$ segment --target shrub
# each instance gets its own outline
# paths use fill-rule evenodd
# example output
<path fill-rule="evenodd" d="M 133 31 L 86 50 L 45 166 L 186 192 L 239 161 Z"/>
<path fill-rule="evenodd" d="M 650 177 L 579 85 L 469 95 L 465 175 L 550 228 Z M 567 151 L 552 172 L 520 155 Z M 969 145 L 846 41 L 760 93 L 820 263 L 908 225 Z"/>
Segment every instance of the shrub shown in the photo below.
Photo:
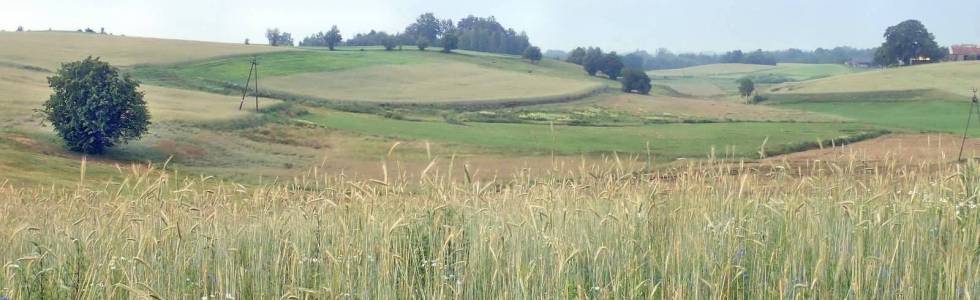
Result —
<path fill-rule="evenodd" d="M 748 97 L 752 95 L 755 90 L 754 83 L 751 78 L 743 77 L 736 81 L 739 85 L 739 94 L 743 97 Z"/>
<path fill-rule="evenodd" d="M 651 80 L 645 72 L 633 69 L 627 69 L 624 73 L 621 81 L 622 83 L 622 88 L 623 92 L 630 93 L 635 92 L 641 94 L 648 94 L 652 87 L 651 84 Z"/>
<path fill-rule="evenodd" d="M 138 91 L 139 83 L 128 75 L 120 77 L 117 68 L 113 67 L 97 58 L 88 57 L 84 60 L 63 64 L 56 74 L 48 79 L 50 86 L 54 92 L 46 103 L 41 111 L 63 139 L 71 150 L 94 154 L 101 153 L 106 149 L 118 144 L 137 139 L 147 132 L 150 118 L 142 92 Z"/>
<path fill-rule="evenodd" d="M 535 63 L 539 62 L 542 58 L 542 53 L 539 47 L 533 46 L 529 46 L 524 52 L 522 56 L 524 58 L 529 60 L 533 63 Z"/>

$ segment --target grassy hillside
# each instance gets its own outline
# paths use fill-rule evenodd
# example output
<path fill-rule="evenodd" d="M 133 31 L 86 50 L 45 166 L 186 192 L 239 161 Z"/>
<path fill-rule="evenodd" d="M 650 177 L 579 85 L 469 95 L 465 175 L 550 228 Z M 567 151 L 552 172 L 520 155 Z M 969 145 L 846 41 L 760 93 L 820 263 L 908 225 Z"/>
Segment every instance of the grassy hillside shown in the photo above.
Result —
<path fill-rule="evenodd" d="M 651 76 L 685 76 L 698 77 L 715 76 L 737 74 L 750 73 L 759 71 L 770 70 L 776 68 L 776 66 L 748 64 L 713 64 L 696 66 L 678 69 L 656 70 L 648 72 Z"/>
<path fill-rule="evenodd" d="M 980 62 L 950 62 L 870 71 L 791 84 L 774 88 L 773 92 L 778 93 L 810 94 L 833 93 L 844 93 L 890 91 L 921 90 L 926 89 L 937 90 L 961 96 L 971 96 L 973 87 L 980 87 Z"/>
<path fill-rule="evenodd" d="M 329 128 L 351 131 L 370 135 L 412 139 L 430 140 L 456 144 L 474 145 L 516 154 L 575 154 L 606 152 L 646 153 L 650 151 L 661 159 L 670 159 L 682 157 L 709 157 L 713 147 L 719 156 L 728 151 L 736 157 L 747 158 L 758 157 L 758 151 L 767 138 L 770 153 L 779 153 L 787 151 L 801 142 L 810 143 L 833 138 L 863 134 L 873 131 L 870 127 L 839 123 L 752 123 L 730 124 L 722 123 L 700 124 L 670 124 L 642 126 L 601 127 L 579 126 L 557 126 L 522 124 L 476 123 L 455 125 L 444 122 L 402 121 L 367 115 L 339 112 L 324 111 L 301 117 L 300 120 Z"/>
<path fill-rule="evenodd" d="M 5 56 L 13 62 L 0 64 L 0 104 L 10 108 L 0 112 L 0 170 L 8 172 L 3 178 L 28 183 L 71 182 L 78 175 L 65 171 L 78 166 L 82 155 L 65 151 L 57 137 L 32 113 L 50 94 L 45 79 L 52 71 L 42 67 L 73 59 L 66 50 L 45 48 L 58 46 L 47 39 L 65 37 L 78 43 L 66 47 L 102 57 L 141 79 L 154 123 L 148 136 L 99 156 L 89 156 L 90 177 L 119 176 L 120 167 L 133 162 L 165 163 L 189 174 L 207 174 L 247 181 L 265 177 L 292 177 L 305 171 L 302 167 L 315 163 L 332 172 L 379 174 L 378 159 L 397 158 L 405 169 L 422 169 L 435 157 L 460 157 L 491 174 L 528 164 L 540 166 L 555 159 L 592 160 L 613 152 L 654 157 L 661 163 L 676 158 L 706 158 L 712 153 L 743 159 L 759 158 L 758 150 L 765 140 L 768 155 L 817 146 L 821 140 L 867 136 L 878 132 L 875 126 L 841 123 L 841 119 L 787 109 L 687 98 L 659 87 L 651 97 L 610 92 L 580 99 L 577 95 L 618 85 L 613 81 L 589 77 L 578 66 L 547 59 L 535 65 L 514 56 L 466 52 L 447 54 L 430 51 L 384 51 L 377 49 L 344 48 L 339 51 L 300 48 L 283 51 L 266 47 L 120 37 L 55 32 L 22 34 L 23 42 L 44 49 L 29 57 Z M 262 99 L 262 112 L 238 111 L 239 91 L 253 55 L 259 56 L 262 94 L 283 99 Z M 441 102 L 444 106 L 382 105 L 374 101 Z M 333 106 L 325 101 L 338 99 L 371 101 L 363 106 Z M 578 100 L 566 103 L 527 105 L 543 99 Z M 459 106 L 460 102 L 482 102 L 494 104 L 486 107 Z M 498 105 L 501 100 L 512 100 L 514 107 Z M 396 143 L 399 151 L 388 151 Z"/>
<path fill-rule="evenodd" d="M 260 61 L 260 86 L 272 93 L 326 100 L 411 103 L 502 101 L 545 101 L 552 98 L 561 99 L 587 94 L 605 84 L 589 78 L 580 72 L 570 72 L 568 64 L 552 61 L 533 64 L 512 56 L 488 56 L 468 54 L 445 54 L 434 51 L 396 51 L 343 49 L 339 51 L 314 50 L 257 55 Z M 240 56 L 165 66 L 150 66 L 137 68 L 134 73 L 140 78 L 155 84 L 218 91 L 242 85 L 247 78 L 250 57 Z"/>
<path fill-rule="evenodd" d="M 682 94 L 698 97 L 714 97 L 732 95 L 737 92 L 736 80 L 745 77 L 752 79 L 761 88 L 777 83 L 803 81 L 852 73 L 856 70 L 843 65 L 829 64 L 791 64 L 787 63 L 774 66 L 764 65 L 734 64 L 717 64 L 698 66 L 680 69 L 650 71 L 649 73 L 655 84 L 660 84 L 671 88 Z"/>
<path fill-rule="evenodd" d="M 769 104 L 778 106 L 846 117 L 853 121 L 876 125 L 903 131 L 961 133 L 967 119 L 972 86 L 980 86 L 980 62 L 948 62 L 935 64 L 877 70 L 774 86 L 767 95 Z M 972 136 L 980 136 L 980 132 L 975 131 Z"/>
<path fill-rule="evenodd" d="M 130 66 L 140 64 L 172 63 L 221 56 L 285 51 L 290 49 L 279 48 L 260 45 L 248 45 L 164 39 L 115 36 L 72 32 L 46 31 L 35 31 L 33 32 L 0 32 L 0 64 L 28 65 L 51 70 L 57 69 L 63 62 L 79 60 L 89 56 L 96 56 L 117 66 Z"/>

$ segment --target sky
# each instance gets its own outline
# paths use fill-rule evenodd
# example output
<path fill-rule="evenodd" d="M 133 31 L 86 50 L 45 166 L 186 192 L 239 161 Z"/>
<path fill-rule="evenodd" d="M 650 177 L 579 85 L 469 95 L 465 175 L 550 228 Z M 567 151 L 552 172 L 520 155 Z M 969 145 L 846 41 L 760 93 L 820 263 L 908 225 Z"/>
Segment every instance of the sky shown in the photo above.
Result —
<path fill-rule="evenodd" d="M 885 29 L 904 20 L 917 19 L 923 22 L 941 45 L 980 42 L 980 7 L 975 0 L 912 1 L 908 0 L 826 0 L 820 1 L 774 0 L 706 0 L 702 1 L 626 0 L 486 0 L 482 1 L 416 0 L 391 1 L 385 0 L 301 0 L 291 1 L 249 0 L 227 1 L 196 0 L 142 1 L 105 0 L 71 1 L 36 0 L 3 0 L 0 11 L 0 29 L 13 30 L 19 25 L 32 30 L 72 30 L 88 27 L 124 35 L 239 43 L 248 37 L 254 42 L 264 42 L 265 28 L 276 27 L 292 34 L 297 41 L 314 32 L 327 30 L 336 24 L 345 36 L 374 29 L 395 32 L 401 31 L 421 13 L 432 12 L 439 18 L 457 20 L 468 15 L 495 16 L 504 26 L 528 32 L 532 43 L 546 49 L 568 49 L 578 46 L 595 46 L 620 51 L 670 49 L 676 52 L 721 52 L 734 49 L 809 49 L 846 45 L 864 48 L 877 46 Z"/>

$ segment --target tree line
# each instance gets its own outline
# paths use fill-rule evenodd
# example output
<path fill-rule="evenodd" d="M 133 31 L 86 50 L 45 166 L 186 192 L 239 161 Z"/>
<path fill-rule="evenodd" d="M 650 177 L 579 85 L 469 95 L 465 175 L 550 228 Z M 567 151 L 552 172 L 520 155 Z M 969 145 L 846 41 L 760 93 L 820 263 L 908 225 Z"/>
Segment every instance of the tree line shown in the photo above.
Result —
<path fill-rule="evenodd" d="M 598 76 L 601 74 L 611 80 L 619 80 L 622 84 L 622 91 L 629 93 L 634 92 L 642 94 L 648 94 L 651 88 L 651 81 L 647 74 L 641 69 L 637 68 L 628 68 L 624 63 L 623 58 L 614 51 L 606 53 L 599 47 L 577 47 L 568 54 L 564 61 L 582 66 L 583 70 L 591 76 Z"/>
<path fill-rule="evenodd" d="M 337 46 L 383 46 L 387 49 L 399 48 L 403 46 L 415 46 L 421 51 L 431 46 L 442 47 L 443 51 L 457 49 L 517 55 L 523 55 L 531 46 L 530 39 L 526 33 L 505 27 L 492 16 L 484 18 L 471 15 L 456 22 L 451 19 L 440 19 L 432 13 L 424 13 L 419 16 L 416 21 L 406 26 L 402 32 L 390 33 L 383 31 L 372 30 L 366 33 L 357 33 L 345 41 L 336 25 L 326 32 L 318 32 L 304 38 L 299 42 L 299 46 L 327 47 L 332 50 Z M 270 45 L 277 46 L 293 46 L 293 40 L 290 33 L 281 31 L 277 28 L 269 28 L 266 35 Z"/>
<path fill-rule="evenodd" d="M 780 63 L 840 64 L 852 62 L 872 63 L 876 48 L 870 49 L 860 49 L 844 46 L 830 49 L 819 48 L 811 51 L 792 48 L 785 50 L 768 51 L 758 50 L 746 53 L 741 50 L 733 50 L 722 54 L 706 53 L 682 53 L 676 54 L 665 48 L 660 48 L 652 54 L 644 50 L 637 50 L 622 56 L 623 63 L 628 69 L 648 70 L 675 69 L 701 65 L 720 63 L 739 63 L 773 65 Z M 567 52 L 559 50 L 547 50 L 543 56 L 559 60 L 567 60 L 575 51 Z"/>

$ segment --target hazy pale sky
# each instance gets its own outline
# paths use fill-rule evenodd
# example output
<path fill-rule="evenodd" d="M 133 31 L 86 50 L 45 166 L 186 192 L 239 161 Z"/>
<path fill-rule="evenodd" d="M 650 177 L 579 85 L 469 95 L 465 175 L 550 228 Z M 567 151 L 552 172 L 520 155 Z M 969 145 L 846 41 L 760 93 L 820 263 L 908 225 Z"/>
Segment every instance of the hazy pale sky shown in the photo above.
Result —
<path fill-rule="evenodd" d="M 242 42 L 245 38 L 264 43 L 264 30 L 269 27 L 278 27 L 292 34 L 297 41 L 313 32 L 327 30 L 333 24 L 338 25 L 345 37 L 375 29 L 393 32 L 400 31 L 420 13 L 433 12 L 439 17 L 456 20 L 471 14 L 478 16 L 495 16 L 503 25 L 528 32 L 533 44 L 546 49 L 567 49 L 581 45 L 596 45 L 607 49 L 625 51 L 638 49 L 653 50 L 662 47 L 677 51 L 722 51 L 732 49 L 783 49 L 792 47 L 806 49 L 843 45 L 870 47 L 878 45 L 886 27 L 911 18 L 922 21 L 942 45 L 980 42 L 980 5 L 974 0 L 917 1 L 907 0 L 833 0 L 813 1 L 791 0 L 719 0 L 701 1 L 627 0 L 487 0 L 483 1 L 415 0 L 392 1 L 378 0 L 301 0 L 291 1 L 249 0 L 227 1 L 196 0 L 142 1 L 104 0 L 70 1 L 35 0 L 4 0 L 0 12 L 0 28 L 12 30 L 20 25 L 33 30 L 94 28 L 105 27 L 108 32 L 127 35 L 230 42 Z"/>

